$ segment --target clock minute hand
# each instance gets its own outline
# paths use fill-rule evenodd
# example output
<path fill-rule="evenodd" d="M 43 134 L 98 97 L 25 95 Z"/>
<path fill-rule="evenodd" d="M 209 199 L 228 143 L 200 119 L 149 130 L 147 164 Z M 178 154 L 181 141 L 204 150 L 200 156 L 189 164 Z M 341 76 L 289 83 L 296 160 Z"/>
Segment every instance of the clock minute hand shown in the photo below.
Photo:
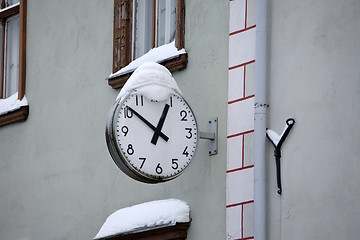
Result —
<path fill-rule="evenodd" d="M 126 108 L 136 115 L 136 116 L 148 126 L 154 131 L 156 132 L 157 128 L 153 125 L 147 120 L 137 112 L 135 110 L 128 106 L 126 106 Z M 159 134 L 160 138 L 161 137 L 166 141 L 170 140 L 168 139 L 170 138 L 166 136 L 166 135 L 161 132 Z"/>
<path fill-rule="evenodd" d="M 154 134 L 152 138 L 151 143 L 154 143 L 152 144 L 156 145 L 158 139 L 161 132 L 161 130 L 165 121 L 165 119 L 167 115 L 169 109 L 169 105 L 167 103 L 164 108 L 161 116 L 157 126 L 154 132 Z"/>

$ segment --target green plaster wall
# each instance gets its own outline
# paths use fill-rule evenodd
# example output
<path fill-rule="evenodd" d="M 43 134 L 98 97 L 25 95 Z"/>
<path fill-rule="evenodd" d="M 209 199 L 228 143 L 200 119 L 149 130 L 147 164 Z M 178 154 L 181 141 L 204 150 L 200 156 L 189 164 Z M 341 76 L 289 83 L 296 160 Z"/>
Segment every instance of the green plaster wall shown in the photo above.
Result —
<path fill-rule="evenodd" d="M 30 105 L 30 112 L 27 121 L 10 125 L 0 128 L 0 238 L 19 240 L 45 239 L 50 240 L 92 239 L 103 224 L 107 216 L 118 209 L 146 201 L 169 198 L 177 198 L 188 202 L 191 209 L 192 220 L 188 239 L 225 239 L 225 185 L 226 139 L 227 77 L 228 53 L 228 1 L 186 1 L 186 37 L 185 44 L 189 57 L 188 68 L 173 75 L 188 102 L 196 114 L 200 130 L 207 131 L 207 121 L 213 117 L 219 117 L 219 154 L 209 158 L 206 140 L 201 140 L 194 160 L 182 175 L 171 182 L 154 185 L 144 184 L 131 179 L 121 172 L 113 162 L 106 147 L 104 131 L 107 114 L 119 91 L 111 89 L 105 80 L 112 70 L 112 43 L 113 1 L 95 0 L 60 1 L 34 0 L 28 2 L 26 96 Z"/>

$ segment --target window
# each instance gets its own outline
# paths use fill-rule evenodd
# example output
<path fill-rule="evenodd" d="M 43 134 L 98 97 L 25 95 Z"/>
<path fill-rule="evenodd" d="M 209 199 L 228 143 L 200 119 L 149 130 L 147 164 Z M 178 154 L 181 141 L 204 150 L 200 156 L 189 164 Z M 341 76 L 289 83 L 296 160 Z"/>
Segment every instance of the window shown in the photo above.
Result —
<path fill-rule="evenodd" d="M 152 1 L 134 0 L 133 9 L 134 7 L 134 19 L 132 23 L 133 43 L 133 54 L 132 58 L 133 60 L 140 57 L 152 48 L 167 44 L 175 40 L 175 22 L 176 0 L 162 0 Z"/>
<path fill-rule="evenodd" d="M 28 112 L 28 108 L 26 98 L 24 100 L 25 90 L 25 80 L 26 28 L 26 0 L 1 0 L 0 19 L 0 60 L 1 64 L 0 71 L 0 110 L 0 126 L 13 122 L 24 120 L 27 118 Z M 9 104 L 14 98 L 16 94 L 15 100 L 13 104 Z M 9 109 L 5 108 L 9 105 Z"/>
<path fill-rule="evenodd" d="M 174 43 L 177 50 L 182 50 L 184 47 L 185 11 L 184 0 L 114 0 L 114 23 L 113 56 L 113 74 L 127 66 L 130 62 L 140 58 L 151 49 Z M 187 53 L 180 53 L 173 57 L 161 59 L 159 63 L 167 67 L 170 71 L 181 70 L 187 67 Z M 122 74 L 109 77 L 108 82 L 113 88 L 121 88 L 128 78 L 132 73 L 133 70 Z"/>

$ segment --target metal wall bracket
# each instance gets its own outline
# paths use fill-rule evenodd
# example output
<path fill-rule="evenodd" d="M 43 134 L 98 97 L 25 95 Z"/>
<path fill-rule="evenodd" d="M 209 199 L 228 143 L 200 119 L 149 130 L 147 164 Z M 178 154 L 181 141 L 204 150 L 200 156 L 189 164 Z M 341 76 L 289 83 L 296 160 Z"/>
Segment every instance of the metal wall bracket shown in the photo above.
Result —
<path fill-rule="evenodd" d="M 218 152 L 218 143 L 217 139 L 218 131 L 218 118 L 213 118 L 209 120 L 209 132 L 201 132 L 200 130 L 199 134 L 200 139 L 203 139 L 210 140 L 209 143 L 209 155 L 216 155 Z"/>
<path fill-rule="evenodd" d="M 296 121 L 292 118 L 290 118 L 286 120 L 286 125 L 284 130 L 282 134 L 278 135 L 273 131 L 269 129 L 266 130 L 266 135 L 267 137 L 275 147 L 274 154 L 274 155 L 276 162 L 276 170 L 277 178 L 278 194 L 282 195 L 281 175 L 281 167 L 280 163 L 281 153 L 281 147 L 282 145 Z"/>

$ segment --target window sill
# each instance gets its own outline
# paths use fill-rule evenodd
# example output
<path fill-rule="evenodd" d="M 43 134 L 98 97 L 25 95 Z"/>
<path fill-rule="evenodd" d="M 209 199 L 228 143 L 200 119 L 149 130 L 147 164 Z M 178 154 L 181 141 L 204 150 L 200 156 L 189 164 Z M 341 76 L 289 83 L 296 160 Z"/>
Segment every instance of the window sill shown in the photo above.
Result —
<path fill-rule="evenodd" d="M 29 108 L 27 100 L 25 96 L 20 100 L 18 100 L 18 92 L 17 92 L 5 99 L 0 99 L 0 127 L 11 123 L 26 120 L 29 112 Z"/>
<path fill-rule="evenodd" d="M 5 113 L 7 114 L 0 115 L 0 127 L 11 123 L 22 121 L 26 120 L 28 116 L 29 112 L 29 106 L 22 106 L 18 109 L 10 112 Z"/>
<path fill-rule="evenodd" d="M 188 60 L 187 59 L 187 54 L 184 48 L 179 50 L 177 48 L 175 45 L 175 41 L 171 42 L 171 43 L 163 45 L 159 47 L 152 49 L 148 52 L 142 56 L 134 60 L 124 67 L 117 72 L 110 75 L 107 79 L 110 86 L 115 89 L 120 88 L 125 84 L 127 80 L 131 75 L 142 63 L 149 62 L 156 62 L 166 67 L 171 72 L 178 70 L 179 71 L 185 69 L 187 65 Z"/>
<path fill-rule="evenodd" d="M 99 239 L 97 240 L 131 240 L 135 239 L 140 240 L 185 240 L 187 237 L 187 231 L 190 225 L 190 221 L 185 223 L 177 223 L 176 225 L 160 228 L 158 228 L 146 231 L 133 233 L 124 235 L 125 234 L 116 235 Z"/>
<path fill-rule="evenodd" d="M 0 10 L 0 17 L 1 19 L 9 17 L 15 14 L 19 13 L 20 9 L 20 3 L 17 3 L 15 4 Z"/>
<path fill-rule="evenodd" d="M 158 63 L 166 67 L 170 72 L 182 70 L 186 68 L 188 60 L 187 59 L 187 53 L 177 56 L 176 58 L 165 60 Z M 135 70 L 134 68 L 134 70 L 115 76 L 107 78 L 108 82 L 108 83 L 113 89 L 122 88 L 128 79 Z"/>

